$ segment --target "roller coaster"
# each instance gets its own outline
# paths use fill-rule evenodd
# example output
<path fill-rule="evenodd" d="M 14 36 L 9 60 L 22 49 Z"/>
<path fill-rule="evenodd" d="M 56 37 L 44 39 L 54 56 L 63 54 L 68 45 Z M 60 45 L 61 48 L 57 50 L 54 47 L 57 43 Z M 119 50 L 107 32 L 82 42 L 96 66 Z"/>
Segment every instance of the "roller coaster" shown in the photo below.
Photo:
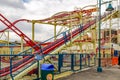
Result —
<path fill-rule="evenodd" d="M 7 27 L 2 30 L 0 30 L 1 37 L 7 32 L 10 30 L 16 34 L 22 39 L 21 42 L 17 43 L 15 42 L 13 43 L 8 40 L 0 40 L 0 77 L 2 80 L 7 79 L 12 79 L 17 80 L 24 76 L 28 74 L 34 74 L 34 70 L 38 67 L 35 58 L 36 55 L 38 55 L 42 58 L 38 61 L 40 64 L 45 63 L 51 63 L 55 65 L 53 66 L 57 66 L 56 71 L 60 72 L 60 66 L 58 66 L 62 63 L 61 59 L 64 58 L 63 61 L 65 65 L 69 65 L 67 64 L 71 63 L 71 65 L 75 65 L 71 62 L 74 61 L 72 53 L 76 54 L 74 56 L 80 55 L 80 58 L 76 56 L 76 64 L 81 62 L 81 60 L 83 61 L 87 59 L 89 59 L 89 57 L 94 57 L 92 56 L 97 55 L 98 49 L 98 24 L 100 19 L 103 22 L 101 24 L 107 26 L 108 22 L 110 27 L 108 28 L 101 28 L 101 34 L 103 34 L 101 38 L 100 37 L 101 50 L 102 54 L 101 55 L 104 53 L 112 54 L 112 50 L 116 49 L 113 44 L 119 45 L 119 41 L 118 39 L 117 43 L 115 38 L 119 39 L 119 30 L 117 31 L 115 28 L 116 33 L 113 32 L 114 29 L 111 28 L 113 24 L 111 20 L 116 20 L 117 28 L 118 30 L 120 26 L 119 24 L 120 12 L 120 5 L 117 5 L 115 9 L 113 11 L 102 14 L 99 20 L 98 15 L 98 11 L 99 9 L 95 6 L 88 9 L 79 9 L 79 8 L 72 11 L 65 11 L 57 13 L 50 17 L 45 19 L 38 20 L 34 20 L 20 19 L 13 22 L 10 22 L 1 12 L 0 15 L 0 22 L 5 26 Z M 36 42 L 33 37 L 32 39 L 30 38 L 15 25 L 16 24 L 23 21 L 27 23 L 32 23 L 32 26 L 33 30 L 36 23 L 41 24 L 53 25 L 54 29 L 54 36 L 44 41 Z M 61 26 L 61 28 L 58 32 L 56 31 L 57 27 L 57 26 Z M 60 55 L 64 53 L 65 53 L 62 57 Z M 58 65 L 55 64 L 56 60 Z M 73 67 L 70 68 L 73 70 Z M 119 48 L 119 47 L 120 46 L 116 47 Z M 104 33 L 106 32 L 107 34 Z M 70 61 L 68 60 L 71 59 Z M 88 63 L 90 62 L 85 62 Z"/>

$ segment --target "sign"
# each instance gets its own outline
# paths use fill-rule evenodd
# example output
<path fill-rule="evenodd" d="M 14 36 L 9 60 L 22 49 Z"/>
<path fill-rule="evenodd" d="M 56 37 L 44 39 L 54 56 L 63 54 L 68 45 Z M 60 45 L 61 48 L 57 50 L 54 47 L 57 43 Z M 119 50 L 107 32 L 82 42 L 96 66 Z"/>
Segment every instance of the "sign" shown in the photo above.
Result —
<path fill-rule="evenodd" d="M 38 54 L 36 55 L 35 56 L 35 60 L 41 60 L 42 58 L 42 56 Z"/>
<path fill-rule="evenodd" d="M 48 74 L 46 77 L 47 80 L 52 80 L 52 74 Z"/>

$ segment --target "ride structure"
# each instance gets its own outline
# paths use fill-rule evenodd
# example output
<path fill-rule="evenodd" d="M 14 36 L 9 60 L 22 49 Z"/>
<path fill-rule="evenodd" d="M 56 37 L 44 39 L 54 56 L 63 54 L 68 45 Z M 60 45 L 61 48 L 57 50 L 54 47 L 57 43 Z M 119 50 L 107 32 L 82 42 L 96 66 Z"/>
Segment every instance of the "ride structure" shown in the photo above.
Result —
<path fill-rule="evenodd" d="M 97 13 L 98 9 L 98 8 L 94 6 L 95 7 L 91 6 L 93 7 L 89 9 L 79 9 L 72 11 L 66 11 L 57 13 L 49 18 L 44 19 L 40 20 L 28 20 L 24 19 L 18 20 L 12 23 L 1 14 L 0 15 L 0 20 L 7 28 L 4 29 L 0 31 L 0 32 L 4 32 L 8 29 L 12 30 L 15 33 L 23 39 L 31 48 L 28 49 L 18 53 L 14 55 L 12 55 L 12 50 L 13 52 L 14 47 L 10 47 L 8 44 L 8 46 L 10 49 L 10 54 L 1 54 L 0 56 L 0 60 L 2 64 L 6 63 L 5 59 L 4 62 L 2 56 L 8 56 L 10 57 L 10 61 L 11 65 L 9 66 L 4 66 L 1 68 L 0 69 L 0 76 L 2 79 L 6 78 L 10 78 L 9 75 L 10 73 L 11 78 L 16 80 L 32 71 L 38 67 L 37 64 L 37 62 L 35 62 L 35 58 L 34 58 L 36 54 L 40 54 L 40 56 L 45 57 L 38 61 L 40 63 L 44 63 L 46 60 L 48 63 L 52 63 L 53 60 L 51 60 L 51 55 L 56 54 L 65 53 L 69 53 L 72 57 L 74 56 L 70 54 L 73 53 L 81 54 L 79 55 L 82 56 L 81 53 L 89 53 L 97 54 L 97 43 L 98 39 L 97 35 L 98 21 L 98 16 L 94 13 Z M 111 25 L 112 19 L 116 18 L 119 20 L 120 15 L 119 17 L 120 11 L 118 7 L 117 9 L 113 10 L 115 11 L 104 13 L 101 17 L 101 21 L 107 25 L 108 22 L 110 22 L 110 29 L 107 29 L 110 31 L 108 36 L 106 40 L 106 34 L 105 36 L 101 38 L 101 45 L 106 49 L 105 47 L 108 47 L 109 52 L 106 53 L 112 54 L 111 53 L 112 50 L 111 46 L 112 40 L 111 42 L 112 37 L 115 37 L 115 35 L 109 36 L 111 33 Z M 54 37 L 51 38 L 45 41 L 37 43 L 34 40 L 34 27 L 36 23 L 53 25 L 54 27 Z M 19 29 L 15 24 L 20 21 L 25 21 L 31 23 L 32 23 L 32 27 L 33 29 L 32 33 L 33 33 L 32 39 L 31 39 L 20 30 Z M 16 61 L 11 63 L 11 56 L 25 56 Z M 61 28 L 57 33 L 57 26 L 61 26 Z M 58 58 L 55 57 L 55 59 L 63 58 L 59 56 Z M 21 44 L 24 48 L 23 43 L 21 40 Z M 80 60 L 81 62 L 81 57 L 76 59 Z M 119 27 L 119 22 L 116 24 L 118 24 L 117 27 Z M 109 40 L 111 41 L 107 43 L 107 40 Z M 58 71 L 60 71 L 60 68 L 58 68 Z M 71 69 L 73 70 L 73 65 Z M 103 32 L 105 32 L 104 29 Z M 119 38 L 119 36 L 116 37 Z M 8 40 L 7 44 L 9 42 Z M 7 61 L 8 63 L 9 61 L 9 60 Z M 12 64 L 12 69 L 11 67 Z"/>

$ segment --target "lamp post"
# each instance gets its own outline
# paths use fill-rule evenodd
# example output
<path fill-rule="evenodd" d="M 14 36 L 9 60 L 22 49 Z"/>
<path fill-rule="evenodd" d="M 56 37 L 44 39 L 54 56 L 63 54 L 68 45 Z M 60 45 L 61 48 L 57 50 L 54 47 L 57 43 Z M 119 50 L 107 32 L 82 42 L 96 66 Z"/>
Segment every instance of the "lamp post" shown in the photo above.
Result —
<path fill-rule="evenodd" d="M 98 32 L 99 35 L 98 40 L 98 63 L 97 72 L 102 72 L 101 61 L 101 50 L 100 52 L 101 48 L 101 39 L 100 41 L 101 37 L 101 4 L 102 6 L 101 0 L 99 0 L 99 26 L 98 30 L 99 34 Z M 106 11 L 110 11 L 114 10 L 114 9 L 111 4 L 112 3 L 109 3 L 108 8 L 107 7 Z M 111 2 L 111 1 L 110 0 L 110 2 Z"/>
<path fill-rule="evenodd" d="M 101 50 L 100 46 L 101 48 L 100 42 L 101 44 L 101 39 L 100 41 L 101 37 L 101 0 L 99 0 L 99 20 L 98 33 L 99 34 L 98 41 L 98 63 L 97 72 L 102 72 L 101 61 L 101 51 L 99 50 Z"/>

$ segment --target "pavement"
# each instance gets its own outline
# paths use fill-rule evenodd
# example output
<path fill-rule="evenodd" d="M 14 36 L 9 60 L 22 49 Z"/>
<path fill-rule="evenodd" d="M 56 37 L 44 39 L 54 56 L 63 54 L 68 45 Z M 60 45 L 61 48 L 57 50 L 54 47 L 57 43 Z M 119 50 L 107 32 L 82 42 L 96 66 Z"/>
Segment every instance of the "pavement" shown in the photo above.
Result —
<path fill-rule="evenodd" d="M 101 68 L 104 70 L 101 72 L 97 72 L 97 67 L 92 67 L 86 70 L 78 72 L 71 73 L 70 75 L 65 76 L 55 80 L 120 80 L 120 69 L 118 65 L 114 65 L 116 66 L 109 67 L 105 67 Z M 64 75 L 65 75 L 65 73 L 61 74 Z"/>

